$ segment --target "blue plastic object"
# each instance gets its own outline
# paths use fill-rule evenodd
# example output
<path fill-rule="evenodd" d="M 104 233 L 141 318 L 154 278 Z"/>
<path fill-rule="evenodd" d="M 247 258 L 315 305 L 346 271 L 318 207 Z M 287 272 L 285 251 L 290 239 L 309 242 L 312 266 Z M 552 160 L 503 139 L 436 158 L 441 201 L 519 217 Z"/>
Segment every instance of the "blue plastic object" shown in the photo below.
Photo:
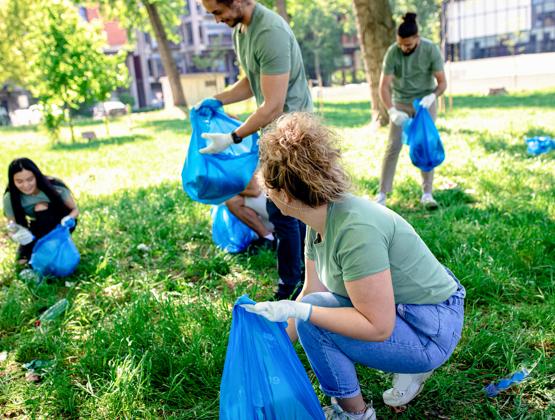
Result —
<path fill-rule="evenodd" d="M 211 209 L 212 227 L 212 233 L 214 241 L 218 247 L 229 253 L 237 253 L 246 250 L 255 237 L 255 232 L 250 228 L 240 221 L 237 217 L 232 214 L 224 204 L 218 206 L 214 205 Z"/>
<path fill-rule="evenodd" d="M 230 133 L 240 126 L 241 122 L 231 118 L 226 115 L 220 101 L 214 99 L 203 101 L 202 105 L 198 110 L 192 109 L 190 115 L 193 130 L 187 155 L 182 173 L 183 189 L 195 201 L 206 204 L 220 204 L 244 190 L 250 181 L 258 163 L 258 134 L 254 134 L 243 139 L 241 143 L 231 145 L 221 153 L 213 154 L 201 154 L 199 150 L 205 148 L 209 142 L 200 135 L 204 133 Z"/>
<path fill-rule="evenodd" d="M 233 318 L 220 391 L 220 420 L 324 420 L 324 414 L 312 385 L 288 337 L 285 329 L 286 323 L 273 323 L 260 316 L 249 312 L 238 305 L 245 304 L 255 304 L 246 294 L 236 301 L 233 311 Z"/>
<path fill-rule="evenodd" d="M 512 384 L 518 384 L 531 376 L 524 367 L 521 371 L 516 372 L 512 374 L 510 378 L 500 380 L 498 384 L 492 383 L 482 389 L 485 391 L 489 397 L 493 397 L 498 395 L 499 391 L 508 389 Z"/>
<path fill-rule="evenodd" d="M 80 255 L 70 236 L 70 228 L 75 227 L 75 220 L 69 219 L 65 226 L 58 224 L 56 228 L 42 238 L 37 241 L 33 249 L 33 252 L 29 263 L 38 274 L 42 277 L 48 276 L 61 277 L 66 277 L 72 274 L 78 265 L 80 260 Z"/>
<path fill-rule="evenodd" d="M 533 155 L 537 155 L 541 154 L 546 153 L 551 149 L 555 149 L 555 141 L 548 137 L 533 137 L 535 138 L 530 138 L 526 140 L 527 146 L 528 144 L 527 150 L 529 154 Z"/>
<path fill-rule="evenodd" d="M 429 172 L 442 163 L 445 159 L 445 152 L 437 129 L 433 120 L 430 115 L 428 110 L 419 105 L 420 99 L 413 101 L 413 106 L 417 111 L 411 123 L 405 123 L 403 130 L 406 135 L 406 143 L 410 148 L 409 154 L 413 165 L 425 172 Z"/>

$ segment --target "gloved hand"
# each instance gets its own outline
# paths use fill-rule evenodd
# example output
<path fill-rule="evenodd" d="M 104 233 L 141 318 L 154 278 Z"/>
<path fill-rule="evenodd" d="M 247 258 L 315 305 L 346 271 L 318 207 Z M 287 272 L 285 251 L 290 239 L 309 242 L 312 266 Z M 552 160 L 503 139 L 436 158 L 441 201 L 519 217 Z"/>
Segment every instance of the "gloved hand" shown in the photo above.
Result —
<path fill-rule="evenodd" d="M 428 95 L 424 97 L 423 97 L 419 104 L 421 106 L 427 109 L 435 102 L 437 98 L 435 94 L 436 93 L 432 93 Z"/>
<path fill-rule="evenodd" d="M 61 224 L 62 226 L 66 226 L 66 224 L 69 220 L 73 220 L 74 219 L 70 216 L 68 215 L 61 219 Z M 74 223 L 68 223 L 71 225 L 75 225 L 75 221 L 72 222 Z"/>
<path fill-rule="evenodd" d="M 285 322 L 290 318 L 298 318 L 308 322 L 312 311 L 312 305 L 305 303 L 287 300 L 280 300 L 282 301 L 270 302 L 263 302 L 253 305 L 245 304 L 240 306 L 249 312 L 262 316 L 273 322 Z"/>
<path fill-rule="evenodd" d="M 215 98 L 214 97 L 210 97 L 205 99 L 201 101 L 200 101 L 196 104 L 194 105 L 194 109 L 197 110 L 201 107 L 204 101 L 211 100 L 215 100 Z"/>
<path fill-rule="evenodd" d="M 35 237 L 31 232 L 30 230 L 23 228 L 22 228 L 13 234 L 11 238 L 13 242 L 20 244 L 25 246 L 26 245 L 30 244 L 35 238 Z"/>
<path fill-rule="evenodd" d="M 390 119 L 394 124 L 398 126 L 402 126 L 404 123 L 409 117 L 410 116 L 406 113 L 401 111 L 398 111 L 395 107 L 391 107 L 388 111 L 388 116 L 389 114 Z"/>
<path fill-rule="evenodd" d="M 221 152 L 234 143 L 230 133 L 225 134 L 223 133 L 205 133 L 200 136 L 213 142 L 207 146 L 208 147 L 199 150 L 200 153 L 209 154 L 213 154 Z"/>

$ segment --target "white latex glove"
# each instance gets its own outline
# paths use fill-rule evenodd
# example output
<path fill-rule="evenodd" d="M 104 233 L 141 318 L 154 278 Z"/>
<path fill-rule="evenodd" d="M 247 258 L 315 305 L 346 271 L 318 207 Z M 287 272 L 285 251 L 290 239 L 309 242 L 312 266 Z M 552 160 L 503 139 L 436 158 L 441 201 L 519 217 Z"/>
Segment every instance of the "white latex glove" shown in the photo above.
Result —
<path fill-rule="evenodd" d="M 13 242 L 20 244 L 25 246 L 29 244 L 35 239 L 34 235 L 27 229 L 23 228 L 17 232 L 13 234 L 11 238 Z"/>
<path fill-rule="evenodd" d="M 423 97 L 419 104 L 421 106 L 427 109 L 435 102 L 437 98 L 435 94 L 436 93 L 432 93 L 428 95 L 424 97 Z"/>
<path fill-rule="evenodd" d="M 239 305 L 249 312 L 262 316 L 273 322 L 285 322 L 290 318 L 298 318 L 308 322 L 312 311 L 312 305 L 305 303 L 287 300 L 280 300 L 282 301 L 270 302 L 264 302 L 253 305 L 247 304 Z"/>
<path fill-rule="evenodd" d="M 410 116 L 406 113 L 401 111 L 398 111 L 395 107 L 391 107 L 388 111 L 388 116 L 389 114 L 390 119 L 394 124 L 398 126 L 402 126 L 404 123 L 409 117 Z"/>
<path fill-rule="evenodd" d="M 72 217 L 68 215 L 66 216 L 65 217 L 61 219 L 61 224 L 62 226 L 66 226 L 66 222 L 68 222 L 71 218 L 72 220 Z"/>
<path fill-rule="evenodd" d="M 213 142 L 207 146 L 208 147 L 199 150 L 200 153 L 209 154 L 213 154 L 221 152 L 234 143 L 230 133 L 225 134 L 223 133 L 205 133 L 200 136 Z"/>
<path fill-rule="evenodd" d="M 214 97 L 211 97 L 207 98 L 201 101 L 194 105 L 194 109 L 197 110 L 201 107 L 202 103 L 206 100 L 215 100 L 215 98 Z"/>

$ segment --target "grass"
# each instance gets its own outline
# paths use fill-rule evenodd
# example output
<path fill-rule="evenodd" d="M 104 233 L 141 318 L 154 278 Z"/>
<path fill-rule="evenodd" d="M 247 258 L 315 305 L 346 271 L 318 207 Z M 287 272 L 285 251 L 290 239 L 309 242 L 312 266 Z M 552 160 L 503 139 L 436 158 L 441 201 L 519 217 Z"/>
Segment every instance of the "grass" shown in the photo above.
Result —
<path fill-rule="evenodd" d="M 0 128 L 0 185 L 6 185 L 7 165 L 15 156 L 26 156 L 38 162 L 45 173 L 61 177 L 72 189 L 82 214 L 74 239 L 83 260 L 71 278 L 52 280 L 39 286 L 21 281 L 13 265 L 15 246 L 2 237 L 0 243 L 0 352 L 8 351 L 7 359 L 0 363 L 0 419 L 217 419 L 219 388 L 231 320 L 231 305 L 243 292 L 258 300 L 268 300 L 276 284 L 275 256 L 269 252 L 253 257 L 228 255 L 218 250 L 212 242 L 209 207 L 191 201 L 181 189 L 180 175 L 191 132 L 190 123 L 168 118 L 162 112 L 133 116 L 137 128 L 130 134 L 125 118 L 110 123 L 111 137 L 105 137 L 104 126 L 82 120 L 77 132 L 95 130 L 99 138 L 88 142 L 51 144 L 40 131 L 32 128 Z M 438 124 L 448 159 L 436 170 L 435 195 L 442 208 L 433 214 L 420 209 L 419 171 L 411 165 L 406 149 L 402 152 L 389 205 L 411 223 L 441 262 L 454 272 L 467 289 L 466 318 L 462 338 L 452 357 L 431 377 L 421 395 L 410 404 L 407 412 L 395 415 L 382 402 L 381 393 L 390 386 L 391 376 L 359 366 L 358 370 L 365 399 L 373 400 L 378 418 L 419 419 L 448 417 L 452 419 L 552 419 L 555 413 L 555 203 L 555 152 L 533 158 L 526 154 L 525 137 L 542 134 L 553 135 L 553 89 L 500 97 L 454 97 L 455 112 L 439 115 Z M 387 129 L 371 135 L 369 102 L 325 102 L 324 115 L 344 133 L 345 161 L 353 175 L 357 194 L 372 196 L 377 190 L 381 163 L 387 139 Z M 480 389 L 523 367 L 531 371 L 531 380 L 489 399 Z M 64 296 L 72 305 L 64 316 L 37 329 L 31 325 L 44 310 Z M 21 364 L 36 359 L 56 361 L 38 385 L 26 382 Z M 317 381 L 299 344 L 296 349 L 317 390 Z M 250 108 L 237 106 L 229 110 L 245 118 Z M 318 390 L 322 405 L 330 401 Z M 136 249 L 143 242 L 149 251 Z"/>

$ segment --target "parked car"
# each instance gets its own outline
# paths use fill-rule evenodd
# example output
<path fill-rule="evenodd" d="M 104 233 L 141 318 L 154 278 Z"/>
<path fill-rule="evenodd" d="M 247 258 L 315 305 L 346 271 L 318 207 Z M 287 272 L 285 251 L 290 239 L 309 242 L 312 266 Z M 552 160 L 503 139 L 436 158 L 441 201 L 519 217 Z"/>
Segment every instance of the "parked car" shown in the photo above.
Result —
<path fill-rule="evenodd" d="M 42 108 L 38 105 L 32 105 L 27 109 L 18 109 L 13 111 L 10 115 L 10 119 L 13 126 L 35 125 L 40 123 L 43 118 Z"/>
<path fill-rule="evenodd" d="M 128 106 L 119 101 L 110 101 L 108 102 L 99 103 L 99 104 L 93 108 L 93 119 L 101 119 L 106 116 L 110 117 L 120 115 L 126 115 L 129 111 Z"/>

